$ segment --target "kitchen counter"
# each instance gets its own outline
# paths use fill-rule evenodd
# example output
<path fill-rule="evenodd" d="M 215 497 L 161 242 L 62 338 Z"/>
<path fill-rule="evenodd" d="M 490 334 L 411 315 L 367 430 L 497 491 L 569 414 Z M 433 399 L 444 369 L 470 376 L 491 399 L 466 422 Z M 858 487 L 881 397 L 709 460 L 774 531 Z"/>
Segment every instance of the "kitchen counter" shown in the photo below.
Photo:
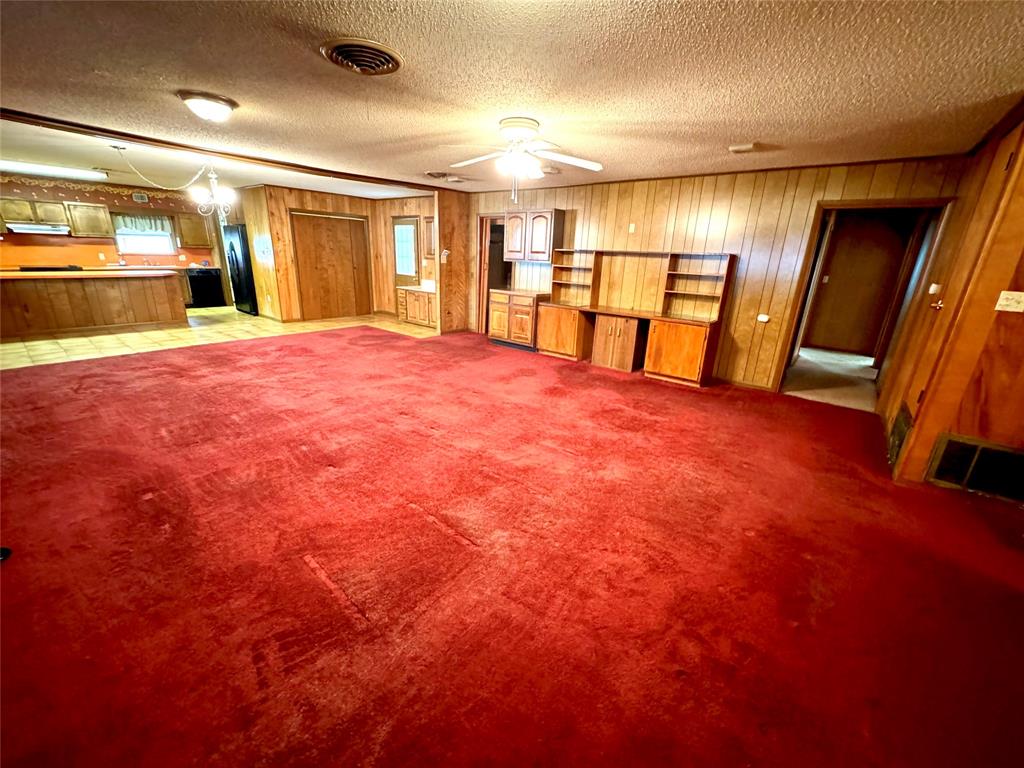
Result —
<path fill-rule="evenodd" d="M 409 285 L 407 286 L 397 286 L 398 290 L 412 291 L 432 294 L 436 293 L 436 289 L 434 286 L 414 285 Z"/>
<path fill-rule="evenodd" d="M 0 334 L 3 338 L 22 337 L 63 331 L 118 328 L 127 330 L 142 329 L 154 325 L 187 325 L 181 272 L 171 269 L 100 269 L 94 270 L 23 272 L 0 272 Z"/>
<path fill-rule="evenodd" d="M 40 271 L 36 272 L 20 271 L 0 271 L 0 280 L 29 280 L 94 279 L 130 278 L 166 277 L 171 276 L 176 277 L 178 273 L 172 268 L 147 268 L 143 269 L 127 268 L 102 268 L 94 270 Z"/>

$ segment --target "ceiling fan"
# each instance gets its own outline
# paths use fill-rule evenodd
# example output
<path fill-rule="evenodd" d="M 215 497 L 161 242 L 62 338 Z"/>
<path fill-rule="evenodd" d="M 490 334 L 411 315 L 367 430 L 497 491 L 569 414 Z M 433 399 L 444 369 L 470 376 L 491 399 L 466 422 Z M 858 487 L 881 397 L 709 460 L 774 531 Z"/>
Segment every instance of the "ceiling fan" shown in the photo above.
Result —
<path fill-rule="evenodd" d="M 517 201 L 519 179 L 539 179 L 544 177 L 541 159 L 569 165 L 596 172 L 603 170 L 603 164 L 554 151 L 558 146 L 548 141 L 537 139 L 540 125 L 538 121 L 528 117 L 509 117 L 501 120 L 499 124 L 500 135 L 509 143 L 506 148 L 477 157 L 451 164 L 450 168 L 460 168 L 494 159 L 499 172 L 512 177 L 512 200 Z"/>

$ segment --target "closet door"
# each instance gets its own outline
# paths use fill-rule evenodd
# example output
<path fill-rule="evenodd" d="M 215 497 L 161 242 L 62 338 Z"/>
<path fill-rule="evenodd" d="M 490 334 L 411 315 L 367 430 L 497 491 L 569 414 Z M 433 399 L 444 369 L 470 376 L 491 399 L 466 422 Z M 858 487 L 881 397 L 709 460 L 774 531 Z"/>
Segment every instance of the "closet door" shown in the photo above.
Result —
<path fill-rule="evenodd" d="M 366 245 L 365 224 L 363 220 L 320 215 L 292 214 L 293 242 L 302 319 L 309 320 L 369 314 L 371 310 L 369 276 L 369 259 Z"/>

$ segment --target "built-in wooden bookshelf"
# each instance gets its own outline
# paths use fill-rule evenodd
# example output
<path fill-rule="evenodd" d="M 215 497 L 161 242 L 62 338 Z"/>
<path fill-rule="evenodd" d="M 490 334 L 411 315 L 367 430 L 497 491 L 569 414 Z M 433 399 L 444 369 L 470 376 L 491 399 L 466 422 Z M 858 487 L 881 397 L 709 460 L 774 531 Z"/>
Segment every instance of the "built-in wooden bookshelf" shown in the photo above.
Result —
<path fill-rule="evenodd" d="M 668 317 L 701 320 L 714 323 L 719 318 L 732 267 L 732 254 L 669 254 L 666 274 L 662 314 Z"/>
<path fill-rule="evenodd" d="M 601 261 L 598 253 L 563 249 L 558 249 L 552 253 L 551 268 L 551 302 L 574 307 L 589 306 L 597 300 L 596 290 L 600 284 L 600 269 Z"/>
<path fill-rule="evenodd" d="M 597 250 L 556 249 L 553 253 L 551 270 L 552 303 L 575 307 L 597 307 L 600 303 L 601 266 L 604 259 L 622 256 L 637 256 L 661 261 L 662 282 L 660 306 L 651 309 L 652 315 L 676 319 L 688 319 L 703 322 L 714 322 L 718 320 L 731 275 L 733 254 L 702 254 Z M 637 309 L 634 305 L 622 309 Z"/>

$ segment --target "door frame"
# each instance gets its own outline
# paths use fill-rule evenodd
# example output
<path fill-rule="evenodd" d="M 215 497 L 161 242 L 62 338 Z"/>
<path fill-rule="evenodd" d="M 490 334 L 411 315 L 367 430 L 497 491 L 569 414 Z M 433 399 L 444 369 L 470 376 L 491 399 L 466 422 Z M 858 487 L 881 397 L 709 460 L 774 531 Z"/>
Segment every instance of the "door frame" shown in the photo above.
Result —
<path fill-rule="evenodd" d="M 477 327 L 476 332 L 487 335 L 488 329 L 488 306 L 489 240 L 491 222 L 504 223 L 505 214 L 492 213 L 478 215 L 477 240 L 478 262 L 477 274 L 478 290 L 477 313 Z"/>
<path fill-rule="evenodd" d="M 369 284 L 370 314 L 374 312 L 374 281 L 368 217 L 348 214 L 293 208 L 288 208 L 290 243 L 289 261 L 292 271 L 295 276 L 295 286 L 299 319 L 304 322 L 305 316 L 300 288 L 301 280 L 301 275 L 296 254 L 294 220 L 294 215 L 360 221 L 363 225 L 367 251 L 367 272 Z"/>
<path fill-rule="evenodd" d="M 769 387 L 770 391 L 780 392 L 784 377 L 789 368 L 802 318 L 807 310 L 806 302 L 811 286 L 812 271 L 818 260 L 818 247 L 822 232 L 822 227 L 826 225 L 826 212 L 853 209 L 890 209 L 921 208 L 942 209 L 936 236 L 930 248 L 931 255 L 936 252 L 945 229 L 943 225 L 950 215 L 956 197 L 934 197 L 926 198 L 839 200 L 821 200 L 817 202 L 813 217 L 813 224 L 807 240 L 794 295 L 800 299 L 800 310 L 791 314 L 784 322 L 782 338 L 786 340 L 785 365 L 778 366 Z"/>
<path fill-rule="evenodd" d="M 420 230 L 422 222 L 420 215 L 396 215 L 391 217 L 390 224 L 390 236 L 394 265 L 394 275 L 395 287 L 406 287 L 410 285 L 419 285 L 422 281 L 422 266 L 421 239 Z M 395 226 L 399 223 L 415 224 L 414 243 L 414 258 L 415 274 L 411 277 L 403 274 L 402 279 L 413 279 L 412 283 L 399 283 L 399 275 L 397 271 L 397 246 L 395 240 Z"/>

